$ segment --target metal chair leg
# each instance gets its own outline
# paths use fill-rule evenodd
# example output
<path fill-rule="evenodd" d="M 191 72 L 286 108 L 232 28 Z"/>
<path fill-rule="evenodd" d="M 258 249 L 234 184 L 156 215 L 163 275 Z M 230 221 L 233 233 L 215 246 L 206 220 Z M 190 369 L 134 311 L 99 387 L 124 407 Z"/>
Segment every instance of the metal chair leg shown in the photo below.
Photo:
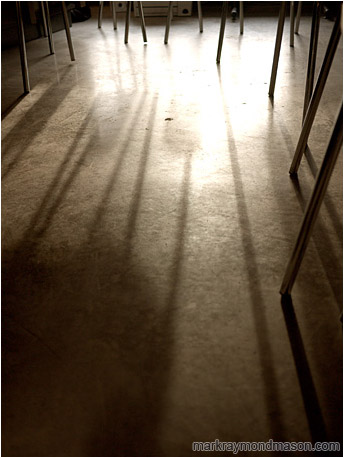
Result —
<path fill-rule="evenodd" d="M 312 21 L 308 62 L 306 82 L 304 102 L 303 116 L 302 120 L 304 120 L 306 114 L 313 90 L 314 79 L 316 62 L 318 39 L 320 22 L 321 6 L 320 2 L 314 2 L 313 8 Z"/>
<path fill-rule="evenodd" d="M 18 38 L 19 42 L 19 46 L 21 65 L 22 75 L 23 81 L 24 93 L 29 93 L 30 91 L 29 77 L 27 59 L 25 40 L 24 29 L 22 17 L 21 2 L 16 0 L 17 23 Z"/>
<path fill-rule="evenodd" d="M 290 1 L 290 47 L 294 47 L 294 25 L 295 21 L 294 8 L 294 1 Z"/>
<path fill-rule="evenodd" d="M 71 61 L 75 61 L 75 58 L 70 29 L 67 11 L 66 5 L 64 1 L 62 1 L 61 4 L 63 16 L 64 23 L 67 40 L 68 44 Z"/>
<path fill-rule="evenodd" d="M 169 32 L 173 14 L 173 5 L 172 1 L 170 1 L 168 7 L 168 11 L 166 23 L 165 34 L 164 40 L 164 44 L 168 44 Z"/>
<path fill-rule="evenodd" d="M 98 28 L 101 28 L 102 26 L 102 19 L 103 13 L 104 1 L 100 1 L 99 3 L 98 14 Z"/>
<path fill-rule="evenodd" d="M 198 11 L 199 27 L 200 33 L 203 33 L 203 16 L 202 12 L 201 1 L 197 1 Z"/>
<path fill-rule="evenodd" d="M 340 11 L 334 25 L 324 59 L 312 97 L 308 106 L 301 132 L 289 172 L 291 174 L 296 174 L 298 170 L 303 154 L 305 150 L 310 132 L 321 98 L 325 85 L 333 60 L 341 35 L 341 18 L 342 12 Z"/>
<path fill-rule="evenodd" d="M 273 98 L 274 94 L 276 80 L 279 58 L 284 26 L 286 10 L 286 3 L 284 0 L 281 4 L 280 8 L 278 25 L 276 37 L 275 48 L 273 60 L 272 70 L 271 74 L 269 90 L 269 96 Z"/>
<path fill-rule="evenodd" d="M 228 11 L 228 1 L 224 1 L 222 6 L 221 21 L 218 46 L 216 61 L 218 63 L 220 63 L 222 49 L 224 36 L 226 22 Z"/>
<path fill-rule="evenodd" d="M 48 1 L 45 1 L 44 3 L 46 15 L 47 23 L 48 35 L 48 39 L 50 51 L 50 54 L 54 54 L 55 52 L 53 38 L 52 33 L 52 29 L 50 17 Z"/>
<path fill-rule="evenodd" d="M 302 5 L 302 1 L 299 1 L 298 4 L 296 19 L 295 24 L 295 29 L 294 33 L 297 34 L 299 33 L 299 27 L 301 15 Z"/>
<path fill-rule="evenodd" d="M 142 2 L 140 1 L 138 1 L 138 6 L 140 19 L 141 25 L 142 34 L 144 43 L 148 42 L 147 41 L 147 37 L 145 23 L 143 9 Z"/>
<path fill-rule="evenodd" d="M 113 24 L 114 30 L 117 30 L 117 19 L 115 3 L 114 1 L 111 1 L 110 4 L 112 11 Z"/>
<path fill-rule="evenodd" d="M 240 34 L 242 35 L 244 31 L 244 3 L 245 2 L 241 1 L 239 3 L 240 7 L 239 5 L 240 10 L 239 8 L 240 29 Z"/>
<path fill-rule="evenodd" d="M 42 17 L 43 27 L 43 31 L 44 37 L 46 37 L 48 36 L 47 25 L 46 15 L 45 12 L 44 3 L 42 0 L 40 3 Z"/>
<path fill-rule="evenodd" d="M 131 2 L 129 1 L 127 1 L 126 17 L 125 30 L 125 34 L 124 43 L 127 44 L 128 42 L 129 30 L 131 6 Z"/>
<path fill-rule="evenodd" d="M 342 105 L 322 164 L 309 202 L 306 209 L 299 233 L 281 285 L 280 291 L 281 295 L 290 294 L 304 255 L 322 202 L 328 186 L 329 181 L 343 142 L 343 105 Z"/>

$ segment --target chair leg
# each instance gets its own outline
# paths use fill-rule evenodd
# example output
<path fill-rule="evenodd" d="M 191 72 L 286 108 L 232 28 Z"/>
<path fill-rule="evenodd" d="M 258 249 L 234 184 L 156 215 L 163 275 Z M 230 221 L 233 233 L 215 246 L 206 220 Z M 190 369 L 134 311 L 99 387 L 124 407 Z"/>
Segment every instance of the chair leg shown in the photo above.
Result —
<path fill-rule="evenodd" d="M 281 44 L 283 35 L 283 31 L 285 19 L 286 9 L 286 3 L 284 0 L 281 4 L 280 8 L 278 25 L 276 37 L 275 47 L 273 61 L 271 76 L 270 80 L 269 93 L 269 97 L 273 97 L 274 95 L 275 86 L 279 59 Z"/>
<path fill-rule="evenodd" d="M 75 58 L 70 29 L 67 11 L 65 1 L 62 1 L 61 4 L 63 16 L 64 23 L 67 40 L 68 44 L 71 61 L 75 61 Z"/>
<path fill-rule="evenodd" d="M 44 6 L 44 2 L 42 0 L 40 3 L 42 17 L 43 27 L 43 31 L 44 37 L 46 37 L 48 36 L 47 25 L 45 10 Z"/>
<path fill-rule="evenodd" d="M 169 35 L 170 27 L 172 19 L 173 13 L 173 3 L 174 2 L 170 1 L 168 6 L 168 10 L 166 24 L 164 42 L 164 44 L 168 44 Z"/>
<path fill-rule="evenodd" d="M 29 93 L 30 91 L 29 77 L 27 59 L 25 40 L 24 29 L 22 17 L 21 3 L 20 1 L 16 1 L 17 24 L 18 38 L 19 42 L 19 46 L 21 65 L 22 75 L 23 81 L 24 93 Z"/>
<path fill-rule="evenodd" d="M 101 28 L 102 26 L 102 19 L 103 13 L 104 1 L 100 1 L 99 3 L 98 14 L 98 28 Z"/>
<path fill-rule="evenodd" d="M 294 8 L 294 1 L 290 1 L 290 47 L 294 47 L 294 25 L 295 21 Z"/>
<path fill-rule="evenodd" d="M 342 105 L 323 161 L 309 202 L 306 209 L 299 233 L 281 285 L 280 291 L 281 295 L 290 294 L 304 255 L 320 208 L 328 186 L 329 181 L 343 142 L 343 105 Z"/>
<path fill-rule="evenodd" d="M 202 12 L 201 1 L 197 1 L 198 13 L 199 25 L 199 29 L 200 33 L 203 33 L 203 16 Z"/>
<path fill-rule="evenodd" d="M 217 54 L 216 61 L 218 63 L 220 63 L 224 36 L 226 22 L 228 11 L 228 1 L 224 1 L 222 7 L 221 20 L 219 37 Z"/>
<path fill-rule="evenodd" d="M 313 8 L 312 21 L 308 62 L 306 82 L 304 102 L 303 115 L 303 120 L 304 120 L 311 97 L 312 96 L 314 80 L 316 62 L 318 39 L 320 22 L 321 6 L 320 2 L 314 2 Z"/>
<path fill-rule="evenodd" d="M 306 112 L 301 132 L 290 169 L 289 172 L 292 175 L 297 173 L 303 155 L 305 150 L 310 132 L 321 98 L 325 85 L 333 60 L 341 35 L 341 10 L 335 22 L 333 29 L 321 68 L 317 82 Z"/>
<path fill-rule="evenodd" d="M 128 42 L 129 30 L 130 20 L 130 16 L 131 2 L 129 1 L 127 1 L 126 16 L 125 30 L 125 34 L 124 43 L 127 44 Z"/>
<path fill-rule="evenodd" d="M 44 3 L 46 14 L 47 23 L 48 35 L 48 39 L 50 51 L 50 54 L 55 54 L 54 45 L 52 33 L 52 29 L 50 17 L 48 1 L 45 1 Z"/>
<path fill-rule="evenodd" d="M 147 41 L 147 37 L 145 23 L 143 9 L 142 2 L 140 1 L 138 1 L 138 6 L 140 19 L 141 25 L 142 34 L 144 43 L 148 42 Z"/>
<path fill-rule="evenodd" d="M 114 30 L 117 30 L 117 19 L 115 3 L 114 1 L 111 1 L 110 4 L 112 11 L 113 24 Z"/>
<path fill-rule="evenodd" d="M 297 34 L 299 33 L 299 27 L 301 15 L 302 5 L 302 1 L 299 1 L 298 3 L 298 7 L 297 12 L 295 24 L 295 29 L 294 33 Z"/>
<path fill-rule="evenodd" d="M 244 3 L 245 2 L 241 1 L 239 3 L 239 10 L 240 28 L 240 34 L 242 35 L 244 31 Z"/>

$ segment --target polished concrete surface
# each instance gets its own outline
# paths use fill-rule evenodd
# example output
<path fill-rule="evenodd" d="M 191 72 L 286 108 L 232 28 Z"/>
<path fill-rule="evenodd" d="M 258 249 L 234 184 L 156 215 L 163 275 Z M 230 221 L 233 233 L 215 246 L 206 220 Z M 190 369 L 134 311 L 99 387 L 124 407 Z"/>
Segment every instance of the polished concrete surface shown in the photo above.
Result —
<path fill-rule="evenodd" d="M 289 19 L 286 23 L 274 101 L 267 96 L 277 22 L 277 17 L 246 17 L 244 35 L 239 37 L 239 24 L 228 21 L 220 66 L 215 63 L 220 16 L 204 17 L 204 33 L 199 35 L 197 17 L 174 19 L 168 46 L 163 45 L 164 21 L 147 18 L 148 45 L 143 45 L 139 21 L 132 19 L 128 45 L 124 46 L 124 18 L 121 14 L 117 32 L 107 16 L 100 31 L 95 18 L 71 27 L 77 62 L 70 62 L 64 31 L 54 33 L 56 56 L 49 56 L 47 39 L 34 40 L 27 45 L 32 92 L 17 101 L 22 91 L 17 51 L 3 52 L 3 108 L 7 108 L 2 124 L 2 243 L 3 326 L 2 456 L 130 456 L 135 455 L 190 456 L 192 441 L 301 441 L 342 439 L 342 325 L 340 319 L 342 300 L 342 153 L 337 163 L 313 236 L 289 301 L 281 303 L 280 284 L 342 97 L 342 42 L 337 52 L 309 142 L 310 152 L 301 164 L 298 181 L 291 181 L 288 171 L 300 131 L 310 26 L 310 17 L 302 18 L 294 49 L 289 47 Z M 322 59 L 334 23 L 321 19 L 318 65 Z"/>

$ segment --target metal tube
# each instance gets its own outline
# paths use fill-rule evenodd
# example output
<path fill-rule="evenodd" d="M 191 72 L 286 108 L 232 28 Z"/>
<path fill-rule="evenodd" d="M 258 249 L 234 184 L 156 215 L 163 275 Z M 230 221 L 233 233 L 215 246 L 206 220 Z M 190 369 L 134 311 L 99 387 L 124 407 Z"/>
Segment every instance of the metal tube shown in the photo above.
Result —
<path fill-rule="evenodd" d="M 310 42 L 309 55 L 307 73 L 304 104 L 303 116 L 303 120 L 304 120 L 311 97 L 313 90 L 314 79 L 316 60 L 318 40 L 320 20 L 321 8 L 321 2 L 314 2 L 312 20 L 312 24 Z"/>
<path fill-rule="evenodd" d="M 245 2 L 241 1 L 239 3 L 240 7 L 239 5 L 240 10 L 239 8 L 240 29 L 240 34 L 243 34 L 244 30 L 244 3 Z"/>
<path fill-rule="evenodd" d="M 224 36 L 226 22 L 228 11 L 228 1 L 224 1 L 222 7 L 221 20 L 219 36 L 218 48 L 217 52 L 216 63 L 220 63 L 222 48 Z"/>
<path fill-rule="evenodd" d="M 277 71 L 279 59 L 281 45 L 283 33 L 283 29 L 285 20 L 286 8 L 286 1 L 281 2 L 277 31 L 273 61 L 271 76 L 270 81 L 269 92 L 269 96 L 272 97 L 274 96 L 275 85 L 276 81 Z"/>
<path fill-rule="evenodd" d="M 101 28 L 102 24 L 103 9 L 104 3 L 105 2 L 101 1 L 99 2 L 98 15 L 98 28 Z"/>
<path fill-rule="evenodd" d="M 197 1 L 198 10 L 199 26 L 200 33 L 203 33 L 203 16 L 202 12 L 201 1 Z"/>
<path fill-rule="evenodd" d="M 318 40 L 320 20 L 321 6 L 320 2 L 314 2 L 313 9 L 310 42 L 307 71 L 305 92 L 303 114 L 303 120 L 304 120 L 311 97 L 313 90 L 316 60 Z"/>
<path fill-rule="evenodd" d="M 115 2 L 113 1 L 111 1 L 110 4 L 112 8 L 112 12 L 113 24 L 114 30 L 117 30 L 117 20 L 116 9 Z"/>
<path fill-rule="evenodd" d="M 291 257 L 287 266 L 280 290 L 280 294 L 290 294 L 304 255 L 322 202 L 326 192 L 331 175 L 343 142 L 343 105 L 342 105 L 328 145 L 326 153 L 321 167 L 309 202 L 308 203 L 298 235 Z"/>
<path fill-rule="evenodd" d="M 303 154 L 305 150 L 310 132 L 321 98 L 325 85 L 333 60 L 341 35 L 341 10 L 335 22 L 323 62 L 314 91 L 307 109 L 298 143 L 295 152 L 289 172 L 291 174 L 296 174 L 298 170 Z"/>
<path fill-rule="evenodd" d="M 45 10 L 44 6 L 44 2 L 42 1 L 40 2 L 42 18 L 43 26 L 43 31 L 44 37 L 46 37 L 48 36 L 47 25 Z"/>
<path fill-rule="evenodd" d="M 63 17 L 64 23 L 67 40 L 68 44 L 71 61 L 75 61 L 75 58 L 70 29 L 67 11 L 66 5 L 64 0 L 61 2 Z"/>
<path fill-rule="evenodd" d="M 48 34 L 48 39 L 50 51 L 50 54 L 54 54 L 55 52 L 53 38 L 52 33 L 52 29 L 50 17 L 48 1 L 46 1 L 44 2 L 46 13 L 47 24 Z"/>
<path fill-rule="evenodd" d="M 21 2 L 16 1 L 17 22 L 17 26 L 19 45 L 20 56 L 21 64 L 22 75 L 23 81 L 24 93 L 29 93 L 30 91 L 29 77 L 27 59 L 24 29 L 22 17 Z"/>
<path fill-rule="evenodd" d="M 294 22 L 295 17 L 294 12 L 294 1 L 291 1 L 290 4 L 290 47 L 294 47 L 294 26 L 295 20 Z"/>
<path fill-rule="evenodd" d="M 164 40 L 164 44 L 167 44 L 168 42 L 170 27 L 172 19 L 173 13 L 173 5 L 172 1 L 170 1 L 168 7 L 168 11 L 166 23 L 165 34 Z"/>
<path fill-rule="evenodd" d="M 296 19 L 295 24 L 295 29 L 294 33 L 297 34 L 299 33 L 299 28 L 301 15 L 302 5 L 302 1 L 299 1 L 298 4 Z"/>
<path fill-rule="evenodd" d="M 147 41 L 147 37 L 145 23 L 143 9 L 142 2 L 140 1 L 138 1 L 139 17 L 140 15 L 141 28 L 142 32 L 143 40 L 146 44 Z"/>
<path fill-rule="evenodd" d="M 127 44 L 128 42 L 129 31 L 130 17 L 131 2 L 129 1 L 127 1 L 126 16 L 125 30 L 125 34 L 124 43 Z"/>

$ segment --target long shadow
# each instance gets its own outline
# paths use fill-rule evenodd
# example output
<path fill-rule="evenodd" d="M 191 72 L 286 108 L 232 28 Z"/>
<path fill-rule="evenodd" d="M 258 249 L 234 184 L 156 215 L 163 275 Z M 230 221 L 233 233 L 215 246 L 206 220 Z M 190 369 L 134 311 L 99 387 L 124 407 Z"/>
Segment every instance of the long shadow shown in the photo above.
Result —
<path fill-rule="evenodd" d="M 19 124 L 23 123 L 22 119 L 16 124 L 6 136 L 3 142 L 2 149 L 2 155 L 3 161 L 7 157 L 14 145 L 19 151 L 11 158 L 7 164 L 3 164 L 5 169 L 2 175 L 2 179 L 5 179 L 14 169 L 16 165 L 33 142 L 36 136 L 40 134 L 46 123 L 58 109 L 60 104 L 65 100 L 68 95 L 73 89 L 73 85 L 70 85 L 62 90 L 56 82 L 48 88 L 41 96 L 39 100 L 26 112 L 25 116 L 26 120 L 35 119 L 38 115 L 39 122 L 32 129 L 32 125 L 28 125 L 28 130 L 27 135 L 23 135 L 23 128 L 20 126 L 21 132 L 22 140 L 18 142 L 18 136 Z M 46 100 L 53 91 L 58 91 L 58 96 L 54 98 L 54 104 L 50 103 Z M 65 75 L 71 70 L 66 68 Z"/>
<path fill-rule="evenodd" d="M 115 52 L 117 67 L 115 72 L 114 69 L 111 65 L 110 69 L 111 75 L 113 81 L 117 81 L 116 85 L 117 83 L 118 90 L 123 90 L 122 79 L 122 73 L 120 63 L 120 52 L 118 52 L 118 39 L 116 39 L 116 50 Z M 112 46 L 109 46 L 109 42 L 107 36 L 107 34 L 102 30 L 104 29 L 100 29 L 99 32 L 103 39 L 106 52 L 106 54 L 108 57 L 108 62 L 112 62 L 111 61 L 113 57 L 113 51 Z M 115 37 L 118 38 L 118 35 Z"/>
<path fill-rule="evenodd" d="M 110 200 L 111 194 L 124 164 L 124 161 L 130 150 L 131 138 L 131 131 L 136 125 L 142 114 L 147 96 L 147 92 L 143 92 L 139 100 L 137 107 L 126 132 L 122 133 L 122 134 L 125 139 L 119 151 L 117 160 L 109 178 L 101 199 L 96 210 L 94 218 L 89 227 L 89 239 L 91 240 L 96 235 L 107 206 Z"/>
<path fill-rule="evenodd" d="M 13 103 L 4 110 L 1 114 L 1 120 L 4 120 L 13 110 L 13 109 L 28 95 L 24 93 L 18 97 L 17 98 Z"/>
<path fill-rule="evenodd" d="M 260 364 L 262 369 L 263 387 L 267 420 L 269 424 L 271 432 L 271 438 L 275 440 L 283 440 L 284 436 L 284 425 L 281 416 L 278 388 L 274 366 L 274 360 L 269 339 L 268 323 L 264 309 L 265 307 L 263 295 L 261 287 L 259 283 L 259 271 L 258 264 L 255 253 L 254 243 L 251 234 L 251 223 L 249 218 L 247 206 L 245 202 L 245 193 L 243 185 L 243 179 L 238 158 L 238 152 L 233 131 L 232 132 L 229 110 L 226 105 L 222 87 L 220 68 L 218 68 L 219 84 L 224 104 L 223 109 L 227 127 L 228 150 L 229 154 L 235 191 L 238 217 L 241 230 L 242 247 L 245 253 L 245 261 L 247 277 L 249 282 L 249 292 L 251 299 L 251 307 L 256 333 Z"/>
<path fill-rule="evenodd" d="M 308 362 L 301 335 L 294 310 L 292 299 L 290 295 L 282 295 L 281 302 L 282 308 L 290 342 L 300 386 L 306 414 L 313 442 L 321 441 L 326 441 L 327 437 L 325 425 L 322 415 L 317 395 Z"/>
<path fill-rule="evenodd" d="M 47 189 L 41 203 L 32 218 L 23 236 L 23 240 L 29 239 L 34 240 L 42 236 L 47 231 L 51 224 L 54 216 L 59 205 L 60 205 L 73 182 L 79 172 L 81 167 L 80 163 L 85 160 L 88 155 L 92 154 L 92 150 L 91 145 L 94 140 L 95 136 L 93 135 L 81 154 L 76 159 L 75 151 L 84 131 L 94 116 L 92 109 L 96 103 L 94 100 L 85 119 L 82 123 L 71 145 L 68 149 L 60 165 L 55 174 L 54 178 Z M 67 177 L 61 186 L 65 173 Z"/>
<path fill-rule="evenodd" d="M 58 176 L 69 174 L 61 187 L 56 186 L 60 180 L 56 178 L 48 190 L 54 197 L 53 202 L 47 197 L 16 252 L 5 250 L 3 256 L 5 290 L 3 296 L 5 314 L 8 319 L 3 325 L 4 347 L 4 371 L 6 378 L 3 389 L 8 415 L 4 424 L 6 440 L 2 451 L 13 455 L 12 443 L 17 444 L 16 452 L 33 456 L 151 456 L 162 456 L 160 445 L 161 422 L 165 407 L 165 394 L 168 385 L 173 341 L 173 323 L 172 314 L 180 275 L 187 202 L 187 190 L 190 179 L 190 157 L 186 163 L 182 190 L 180 215 L 176 237 L 176 248 L 171 275 L 171 285 L 166 302 L 156 298 L 156 285 L 137 263 L 133 264 L 126 254 L 130 236 L 123 240 L 116 231 L 103 234 L 102 221 L 107 206 L 114 210 L 110 195 L 123 164 L 125 155 L 130 152 L 130 135 L 145 106 L 146 93 L 143 93 L 129 127 L 116 164 L 105 189 L 103 197 L 95 214 L 90 238 L 79 248 L 57 246 L 51 248 L 51 255 L 42 259 L 37 249 L 40 235 L 50 223 L 49 214 L 53 215 L 58 204 L 78 172 L 77 164 L 72 167 L 67 157 L 61 164 Z M 130 234 L 137 221 L 144 178 L 148 159 L 157 100 L 153 100 L 149 114 L 150 128 L 144 140 L 127 228 Z M 29 432 L 31 428 L 42 432 L 43 441 L 37 441 Z M 22 441 L 19 445 L 11 433 L 17 428 L 21 429 Z M 19 364 L 12 363 L 14 354 L 23 359 L 20 370 L 23 377 L 18 377 Z M 114 271 L 126 272 L 130 267 L 130 274 L 114 279 Z M 78 159 L 78 164 L 91 148 L 89 144 Z M 84 130 L 91 119 L 91 113 L 80 127 Z M 22 398 L 30 412 L 30 419 L 22 406 Z M 17 388 L 22 392 L 19 400 L 15 394 Z M 66 224 L 64 231 L 71 230 Z M 127 213 L 121 210 L 122 218 Z"/>
<path fill-rule="evenodd" d="M 155 305 L 148 302 L 143 308 L 130 302 L 124 307 L 137 316 L 136 321 L 132 320 L 130 325 L 131 331 L 136 337 L 145 336 L 144 345 L 133 347 L 131 342 L 122 342 L 122 349 L 125 353 L 129 352 L 134 385 L 138 380 L 145 399 L 134 395 L 129 388 L 121 394 L 116 388 L 116 383 L 114 379 L 111 394 L 113 399 L 108 408 L 110 412 L 106 421 L 110 426 L 105 434 L 98 433 L 88 447 L 90 452 L 97 450 L 97 455 L 112 456 L 162 456 L 161 441 L 161 424 L 165 408 L 165 392 L 167 391 L 173 343 L 173 317 L 183 257 L 184 233 L 188 201 L 188 191 L 190 180 L 191 156 L 186 159 L 182 185 L 180 209 L 175 239 L 176 243 L 170 274 L 170 285 L 165 304 L 160 302 Z M 148 115 L 148 125 L 143 144 L 133 191 L 124 238 L 116 252 L 122 252 L 122 265 L 112 268 L 120 270 L 122 274 L 118 281 L 122 288 L 134 288 L 137 263 L 132 260 L 132 242 L 136 230 L 148 161 L 151 148 L 151 142 L 158 98 L 154 97 Z M 114 185 L 114 179 L 120 171 L 121 161 L 116 166 L 102 200 L 102 212 L 98 212 L 94 222 L 99 227 L 104 210 L 110 203 L 110 192 Z M 97 227 L 93 225 L 89 243 L 93 246 L 97 243 Z M 147 284 L 143 282 L 140 301 L 144 301 L 147 294 Z M 129 149 L 129 137 L 122 148 L 121 158 Z M 95 439 L 102 436 L 102 443 L 99 450 L 99 444 Z M 141 100 L 140 107 L 144 107 L 145 95 Z M 120 394 L 121 399 L 117 404 L 113 402 Z M 121 323 L 125 327 L 127 323 Z M 117 302 L 116 307 L 121 305 Z M 114 434 L 109 433 L 113 430 Z"/>
<path fill-rule="evenodd" d="M 142 197 L 144 181 L 148 162 L 153 131 L 156 114 L 156 110 L 158 99 L 158 97 L 154 97 L 152 105 L 148 115 L 148 123 L 145 132 L 145 136 L 138 166 L 138 172 L 135 186 L 133 192 L 132 202 L 130 206 L 126 234 L 126 243 L 129 257 L 132 246 L 132 240 L 135 233 L 136 224 L 140 206 L 140 202 Z"/>

